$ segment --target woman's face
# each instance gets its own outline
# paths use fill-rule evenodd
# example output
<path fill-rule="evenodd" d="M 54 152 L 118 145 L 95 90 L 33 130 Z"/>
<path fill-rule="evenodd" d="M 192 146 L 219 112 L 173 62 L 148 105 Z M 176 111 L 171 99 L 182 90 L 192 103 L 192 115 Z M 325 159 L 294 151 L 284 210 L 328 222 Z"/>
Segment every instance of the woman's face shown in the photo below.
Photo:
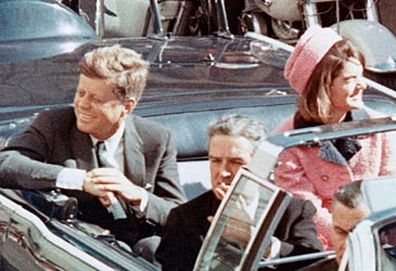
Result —
<path fill-rule="evenodd" d="M 362 108 L 364 105 L 362 97 L 363 92 L 366 88 L 366 84 L 363 77 L 363 67 L 357 59 L 352 59 L 344 64 L 344 68 L 342 69 L 337 77 L 335 77 L 330 87 L 330 97 L 332 108 L 332 114 L 344 114 L 353 109 Z"/>

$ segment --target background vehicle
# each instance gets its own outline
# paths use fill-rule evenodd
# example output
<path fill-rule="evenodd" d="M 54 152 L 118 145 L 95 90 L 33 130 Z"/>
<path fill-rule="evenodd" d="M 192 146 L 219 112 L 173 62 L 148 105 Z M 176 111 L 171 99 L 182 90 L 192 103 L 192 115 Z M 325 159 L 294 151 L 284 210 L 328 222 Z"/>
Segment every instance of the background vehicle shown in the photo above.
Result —
<path fill-rule="evenodd" d="M 125 37 L 134 37 L 151 35 L 164 37 L 169 34 L 178 36 L 191 35 L 205 35 L 216 34 L 231 38 L 232 34 L 244 34 L 251 31 L 276 38 L 287 43 L 294 44 L 307 27 L 315 24 L 334 27 L 343 36 L 351 40 L 359 47 L 366 57 L 366 76 L 391 88 L 396 89 L 396 36 L 379 22 L 376 3 L 372 0 L 312 0 L 300 2 L 293 0 L 247 0 L 243 1 L 207 0 L 166 0 L 157 2 L 153 0 L 141 0 L 137 1 L 117 0 L 106 1 L 106 6 L 104 0 L 88 1 L 59 1 L 67 4 L 82 16 L 92 28 L 83 33 L 70 33 L 70 29 L 80 29 L 69 22 L 65 21 L 65 17 L 55 13 L 30 9 L 33 1 L 23 1 L 7 0 L 2 3 L 2 11 L 5 16 L 10 13 L 18 16 L 6 16 L 18 18 L 18 20 L 6 21 L 7 29 L 2 29 L 5 38 L 11 32 L 16 33 L 20 36 L 29 33 L 22 28 L 32 22 L 44 24 L 52 20 L 50 16 L 55 16 L 59 25 L 70 25 L 70 27 L 58 27 L 58 34 L 36 29 L 30 31 L 36 33 L 31 38 L 43 38 L 43 33 L 46 38 L 62 35 L 82 35 L 86 38 L 94 38 L 93 29 L 99 38 Z M 70 50 L 77 45 L 69 44 L 68 48 L 60 48 L 59 46 L 43 48 L 43 54 Z M 57 2 L 34 0 L 48 6 Z M 34 17 L 34 13 L 48 15 Z M 14 31 L 15 26 L 19 26 L 20 30 Z M 161 23 L 160 30 L 156 21 Z M 3 53 L 9 55 L 9 49 Z M 59 33 L 61 28 L 64 33 Z"/>
<path fill-rule="evenodd" d="M 67 1 L 63 1 L 66 5 L 74 6 L 74 10 L 86 19 L 93 29 L 95 29 L 97 34 L 100 38 L 121 37 L 132 37 L 147 36 L 152 32 L 151 21 L 155 15 L 150 7 L 154 2 L 151 0 L 138 0 L 134 1 L 122 0 L 100 0 L 92 1 L 80 0 L 73 3 Z M 165 1 L 154 1 L 158 8 L 155 12 L 161 13 L 161 21 L 165 31 L 170 32 L 178 21 L 179 14 L 186 1 L 174 0 L 167 0 Z"/>
<path fill-rule="evenodd" d="M 370 0 L 310 0 L 306 1 L 284 0 L 254 0 L 236 1 L 224 0 L 218 1 L 206 0 L 187 1 L 185 6 L 181 11 L 180 20 L 184 23 L 178 23 L 173 33 L 177 35 L 205 35 L 213 33 L 225 36 L 232 37 L 232 34 L 242 35 L 250 31 L 278 39 L 289 44 L 295 44 L 298 39 L 309 26 L 318 25 L 325 27 L 333 27 L 341 35 L 350 40 L 362 51 L 366 59 L 366 76 L 373 79 L 394 89 L 396 88 L 396 38 L 394 34 L 379 22 L 379 18 L 377 10 L 377 2 Z"/>
<path fill-rule="evenodd" d="M 310 0 L 301 2 L 290 0 L 245 0 L 246 7 L 242 17 L 241 25 L 243 30 L 250 30 L 267 35 L 272 35 L 283 41 L 294 44 L 297 38 L 310 26 L 315 25 L 320 25 L 324 27 L 332 27 L 344 37 L 352 41 L 365 55 L 367 76 L 383 83 L 394 89 L 396 88 L 396 84 L 395 80 L 396 74 L 396 38 L 392 32 L 382 25 L 379 21 L 376 2 L 372 0 Z"/>
<path fill-rule="evenodd" d="M 47 0 L 5 0 L 0 2 L 0 62 L 12 62 L 43 58 L 69 52 L 88 41 L 96 38 L 95 32 L 81 17 L 76 15 L 76 13 L 55 1 Z"/>

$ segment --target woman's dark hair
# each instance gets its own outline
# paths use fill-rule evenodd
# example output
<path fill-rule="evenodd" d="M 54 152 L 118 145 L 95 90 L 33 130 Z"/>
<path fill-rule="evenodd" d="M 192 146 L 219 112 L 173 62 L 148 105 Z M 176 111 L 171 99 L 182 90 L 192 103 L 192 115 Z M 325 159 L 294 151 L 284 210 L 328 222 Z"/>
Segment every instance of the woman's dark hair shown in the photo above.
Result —
<path fill-rule="evenodd" d="M 306 87 L 303 92 L 298 101 L 298 113 L 304 120 L 325 123 L 330 118 L 331 112 L 330 88 L 333 81 L 340 73 L 343 69 L 346 63 L 350 61 L 359 61 L 364 67 L 365 63 L 363 54 L 350 42 L 346 40 L 341 40 L 334 45 L 323 58 L 316 67 L 308 82 Z"/>

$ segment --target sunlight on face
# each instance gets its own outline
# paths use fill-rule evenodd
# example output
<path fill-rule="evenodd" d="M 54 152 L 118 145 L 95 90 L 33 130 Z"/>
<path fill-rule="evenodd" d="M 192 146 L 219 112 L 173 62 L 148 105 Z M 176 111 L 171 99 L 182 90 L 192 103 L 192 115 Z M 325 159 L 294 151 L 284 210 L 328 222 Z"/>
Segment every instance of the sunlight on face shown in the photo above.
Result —
<path fill-rule="evenodd" d="M 215 135 L 210 139 L 209 150 L 210 169 L 212 189 L 218 199 L 223 199 L 225 192 L 231 181 L 237 172 L 242 166 L 247 164 L 251 160 L 254 147 L 252 143 L 247 139 L 245 137 L 237 136 Z"/>
<path fill-rule="evenodd" d="M 133 102 L 131 101 L 121 102 L 113 92 L 114 86 L 104 79 L 94 79 L 80 74 L 80 78 L 74 100 L 74 109 L 77 121 L 77 126 L 80 131 L 91 134 L 93 136 L 98 139 L 104 140 L 112 136 L 117 130 L 121 122 L 127 113 L 132 111 L 133 107 Z"/>
<path fill-rule="evenodd" d="M 332 109 L 333 113 L 337 113 L 344 114 L 353 109 L 358 109 L 364 107 L 363 98 L 363 92 L 367 87 L 363 77 L 363 67 L 358 60 L 352 60 L 347 62 L 346 62 L 343 69 L 337 77 L 335 77 L 330 87 L 330 97 L 332 105 Z"/>
<path fill-rule="evenodd" d="M 333 223 L 333 240 L 334 246 L 336 253 L 336 259 L 338 263 L 340 262 L 344 253 L 347 239 L 349 234 L 359 220 L 366 216 L 368 214 L 361 208 L 349 208 L 338 202 L 335 202 L 332 215 Z"/>

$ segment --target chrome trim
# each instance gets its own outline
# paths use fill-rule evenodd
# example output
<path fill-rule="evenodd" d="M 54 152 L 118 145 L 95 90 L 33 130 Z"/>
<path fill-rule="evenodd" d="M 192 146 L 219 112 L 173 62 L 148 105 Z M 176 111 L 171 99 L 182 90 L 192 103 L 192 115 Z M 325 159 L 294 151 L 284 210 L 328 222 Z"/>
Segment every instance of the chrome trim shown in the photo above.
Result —
<path fill-rule="evenodd" d="M 261 268 L 273 265 L 275 266 L 283 264 L 292 263 L 308 260 L 319 259 L 332 256 L 336 255 L 334 250 L 330 250 L 330 251 L 319 252 L 304 254 L 302 255 L 292 256 L 276 259 L 265 261 L 261 261 L 259 264 L 259 268 Z"/>
<path fill-rule="evenodd" d="M 53 246 L 55 246 L 61 250 L 65 251 L 68 254 L 73 256 L 80 261 L 83 262 L 92 268 L 92 270 L 98 270 L 109 271 L 114 270 L 90 255 L 78 249 L 69 243 L 60 238 L 48 230 L 46 226 L 38 217 L 26 210 L 21 206 L 15 203 L 9 199 L 4 196 L 0 195 L 0 205 L 1 205 L 8 209 L 10 216 L 11 220 L 15 221 L 16 217 L 24 219 L 28 221 L 37 229 L 40 234 L 40 237 L 44 239 Z"/>
<path fill-rule="evenodd" d="M 244 37 L 266 42 L 274 46 L 285 50 L 289 52 L 292 52 L 294 49 L 294 47 L 278 40 L 273 39 L 267 36 L 265 36 L 261 34 L 253 32 L 247 32 L 244 36 Z"/>

